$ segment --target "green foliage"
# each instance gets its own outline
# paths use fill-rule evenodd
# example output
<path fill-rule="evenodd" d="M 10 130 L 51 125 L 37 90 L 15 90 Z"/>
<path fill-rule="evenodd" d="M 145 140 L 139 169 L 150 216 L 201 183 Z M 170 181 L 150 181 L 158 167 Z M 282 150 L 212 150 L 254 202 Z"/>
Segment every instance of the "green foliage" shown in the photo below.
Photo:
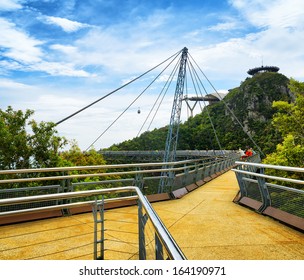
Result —
<path fill-rule="evenodd" d="M 296 97 L 295 102 L 291 103 L 284 101 L 279 101 L 273 102 L 273 106 L 277 111 L 273 117 L 273 124 L 276 129 L 280 132 L 284 139 L 283 142 L 278 144 L 276 148 L 276 151 L 268 155 L 264 161 L 265 163 L 290 166 L 304 167 L 304 161 L 303 157 L 304 147 L 304 125 L 303 121 L 304 117 L 304 83 L 300 83 L 292 79 L 291 78 L 290 85 L 290 89 L 296 93 Z"/>
<path fill-rule="evenodd" d="M 281 134 L 272 123 L 272 117 L 277 109 L 272 107 L 272 101 L 283 101 L 290 102 L 294 100 L 294 96 L 288 88 L 289 79 L 280 73 L 266 73 L 258 74 L 245 80 L 238 88 L 231 89 L 223 101 L 205 107 L 201 113 L 180 124 L 178 145 L 177 149 L 184 150 L 207 149 L 205 150 L 219 149 L 219 141 L 222 148 L 235 150 L 241 147 L 243 149 L 248 145 L 252 146 L 253 144 L 235 118 L 231 115 L 230 109 L 265 154 L 275 151 L 277 144 L 282 142 L 282 138 Z M 164 150 L 167 133 L 167 126 L 150 132 L 147 132 L 138 137 L 110 147 L 109 150 Z M 258 150 L 256 146 L 252 148 Z"/>
<path fill-rule="evenodd" d="M 86 166 L 101 165 L 105 165 L 106 163 L 102 155 L 99 153 L 94 149 L 92 149 L 86 152 L 82 152 L 75 141 L 71 141 L 71 148 L 68 150 L 60 153 L 61 165 L 59 166 Z"/>
<path fill-rule="evenodd" d="M 287 166 L 304 167 L 304 160 L 303 156 L 304 152 L 304 145 L 297 144 L 296 145 L 294 136 L 291 134 L 287 134 L 289 135 L 285 136 L 283 142 L 277 145 L 277 147 L 276 151 L 272 153 L 267 155 L 267 156 L 263 161 L 263 163 L 268 164 L 272 164 L 276 165 Z"/>
<path fill-rule="evenodd" d="M 281 101 L 277 102 L 274 102 L 273 107 L 277 109 L 279 112 L 275 114 L 273 120 L 273 124 L 281 133 L 283 137 L 285 137 L 291 134 L 293 135 L 294 141 L 297 144 L 304 145 L 304 126 L 303 122 L 304 116 L 304 95 L 298 94 L 295 103 L 290 104 L 286 102 Z"/>
<path fill-rule="evenodd" d="M 57 136 L 57 132 L 54 128 L 54 124 L 42 122 L 38 123 L 30 119 L 34 112 L 31 110 L 27 110 L 23 112 L 20 110 L 15 111 L 9 106 L 6 111 L 0 110 L 0 168 L 3 169 L 29 168 L 36 167 L 45 167 L 56 166 L 58 161 L 58 150 L 64 147 L 67 142 L 65 138 Z"/>
<path fill-rule="evenodd" d="M 95 168 L 97 166 L 105 166 L 106 162 L 101 154 L 94 149 L 84 152 L 80 149 L 75 141 L 71 141 L 71 146 L 69 150 L 64 151 L 60 153 L 60 157 L 59 166 L 84 166 L 88 167 L 90 166 L 94 167 L 94 169 L 81 170 L 77 171 L 77 170 L 71 171 L 68 173 L 73 175 L 82 174 L 94 174 L 105 173 L 106 171 L 105 167 L 98 169 Z M 89 182 L 97 182 L 101 180 L 119 179 L 120 177 L 116 175 L 108 176 L 102 176 L 102 177 L 96 175 L 82 179 L 73 178 L 72 183 Z M 88 190 L 105 188 L 114 186 L 111 184 L 93 184 L 88 185 L 79 185 L 74 187 L 74 191 L 83 190 Z M 86 198 L 89 200 L 95 198 Z"/>
<path fill-rule="evenodd" d="M 274 102 L 273 107 L 278 110 L 274 115 L 273 120 L 273 124 L 276 128 L 283 136 L 283 142 L 278 144 L 275 152 L 268 154 L 262 163 L 285 166 L 304 167 L 304 161 L 303 157 L 304 151 L 304 135 L 303 131 L 304 127 L 303 123 L 304 111 L 304 83 L 300 83 L 294 80 L 290 80 L 290 89 L 296 93 L 296 102 L 290 103 L 283 101 Z M 303 217 L 304 217 L 303 204 L 303 196 L 299 195 L 295 195 L 290 192 L 282 192 L 275 190 L 272 194 L 273 203 L 278 205 L 277 207 L 284 211 Z M 268 170 L 268 174 L 275 176 L 292 178 L 293 179 L 304 180 L 304 174 L 299 172 L 290 172 L 279 170 Z M 302 185 L 285 182 L 284 185 L 293 188 L 303 189 Z M 273 181 L 272 183 L 278 184 L 282 184 L 282 182 Z"/>
<path fill-rule="evenodd" d="M 114 150 L 112 151 L 119 150 L 161 150 L 164 148 L 164 144 L 166 140 L 167 132 L 168 127 L 164 127 L 159 129 L 155 129 L 152 131 L 148 131 L 141 134 L 140 137 L 137 137 L 133 139 L 125 141 L 119 144 L 115 144 L 110 147 L 109 150 Z"/>

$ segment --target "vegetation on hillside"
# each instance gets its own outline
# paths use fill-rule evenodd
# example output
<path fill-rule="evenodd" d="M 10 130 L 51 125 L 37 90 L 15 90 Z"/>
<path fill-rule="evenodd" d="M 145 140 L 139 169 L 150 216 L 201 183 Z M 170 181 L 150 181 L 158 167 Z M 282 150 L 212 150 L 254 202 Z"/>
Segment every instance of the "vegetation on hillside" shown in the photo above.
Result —
<path fill-rule="evenodd" d="M 5 111 L 0 110 L 0 170 L 11 169 L 46 168 L 46 167 L 83 165 L 98 165 L 105 164 L 103 157 L 94 150 L 83 153 L 77 145 L 76 142 L 72 142 L 71 149 L 61 152 L 69 143 L 67 139 L 58 135 L 54 123 L 48 122 L 41 122 L 39 123 L 32 119 L 34 111 L 30 110 L 23 111 L 19 110 L 15 111 L 10 105 Z"/>
<path fill-rule="evenodd" d="M 283 101 L 290 102 L 294 100 L 294 94 L 288 88 L 289 79 L 283 75 L 278 73 L 269 73 L 268 72 L 258 74 L 245 80 L 240 86 L 229 91 L 224 100 L 212 105 L 205 107 L 201 113 L 180 124 L 178 147 L 179 150 L 212 149 L 220 149 L 215 134 L 219 140 L 222 149 L 235 150 L 240 147 L 244 148 L 248 145 L 258 150 L 251 141 L 249 135 L 253 138 L 255 143 L 260 147 L 264 154 L 272 152 L 276 149 L 276 145 L 282 141 L 282 135 L 272 123 L 272 117 L 276 110 L 272 105 L 272 101 Z M 163 127 L 143 134 L 133 139 L 111 146 L 110 150 L 164 150 L 167 133 L 167 127 Z"/>
<path fill-rule="evenodd" d="M 266 155 L 268 156 L 264 159 L 264 163 L 269 163 L 279 165 L 291 166 L 304 167 L 304 160 L 303 156 L 304 152 L 304 121 L 303 123 L 304 115 L 304 84 L 291 79 L 290 84 L 290 88 L 296 95 L 295 102 L 289 103 L 285 101 L 279 101 L 273 102 L 273 108 L 278 111 L 273 115 L 272 124 L 281 134 L 283 138 L 282 143 L 277 144 L 276 149 L 273 153 Z"/>
<path fill-rule="evenodd" d="M 230 90 L 224 100 L 212 105 L 206 106 L 201 113 L 180 124 L 178 149 L 190 150 L 201 149 L 220 149 L 213 130 L 214 127 L 222 149 L 237 149 L 249 145 L 253 145 L 245 132 L 249 133 L 264 153 L 268 155 L 265 161 L 285 165 L 292 165 L 303 166 L 302 154 L 304 129 L 302 120 L 304 107 L 303 84 L 292 79 L 289 86 L 289 79 L 278 73 L 261 73 L 245 80 L 239 87 Z M 23 112 L 21 110 L 15 111 L 9 106 L 6 111 L 0 110 L 0 169 L 31 168 L 79 165 L 102 165 L 106 163 L 101 155 L 94 150 L 83 153 L 74 141 L 69 150 L 62 152 L 63 148 L 67 147 L 68 141 L 63 137 L 58 136 L 54 123 L 44 122 L 38 123 L 31 119 L 34 112 L 30 110 Z M 111 146 L 109 150 L 164 150 L 168 127 L 163 127 L 144 133 L 133 139 Z"/>
<path fill-rule="evenodd" d="M 0 170 L 19 169 L 44 168 L 53 167 L 99 165 L 104 165 L 105 161 L 102 155 L 93 149 L 87 152 L 82 152 L 75 142 L 72 142 L 70 149 L 66 149 L 69 141 L 63 137 L 59 136 L 53 123 L 49 122 L 41 122 L 39 123 L 32 119 L 34 113 L 31 109 L 24 112 L 20 110 L 15 111 L 10 105 L 5 111 L 0 110 Z M 33 186 L 53 183 L 49 181 L 43 182 L 31 183 L 23 183 L 22 186 Z M 54 172 L 49 174 L 45 173 L 41 174 L 37 173 L 32 174 L 31 176 L 40 176 L 61 175 L 63 174 Z M 1 175 L 1 179 L 9 179 L 18 178 L 18 174 L 13 175 Z M 76 174 L 83 171 L 74 171 L 73 174 Z M 88 178 L 85 180 L 94 180 L 94 178 Z M 6 188 L 5 184 L 0 188 Z M 102 170 L 98 170 L 100 173 Z"/>

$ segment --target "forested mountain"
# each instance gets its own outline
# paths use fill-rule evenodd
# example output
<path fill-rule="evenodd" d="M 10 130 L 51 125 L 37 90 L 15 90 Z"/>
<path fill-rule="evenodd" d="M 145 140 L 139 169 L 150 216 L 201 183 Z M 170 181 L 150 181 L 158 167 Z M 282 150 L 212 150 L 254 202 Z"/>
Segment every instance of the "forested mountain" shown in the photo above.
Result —
<path fill-rule="evenodd" d="M 277 144 L 282 141 L 282 137 L 278 131 L 272 126 L 271 121 L 273 115 L 276 111 L 272 107 L 272 102 L 280 100 L 289 102 L 294 101 L 295 97 L 288 87 L 289 79 L 285 76 L 279 73 L 267 72 L 263 72 L 247 78 L 240 86 L 230 90 L 223 101 L 205 107 L 201 113 L 180 124 L 178 149 L 182 150 L 187 149 L 219 149 L 218 141 L 223 149 L 232 149 L 245 148 L 246 145 L 256 148 L 250 138 L 244 131 L 250 134 L 252 138 L 265 154 L 269 153 L 275 150 Z M 143 134 L 133 139 L 111 146 L 108 150 L 164 150 L 168 127 L 163 127 Z M 215 129 L 218 140 L 217 140 L 213 129 Z"/>

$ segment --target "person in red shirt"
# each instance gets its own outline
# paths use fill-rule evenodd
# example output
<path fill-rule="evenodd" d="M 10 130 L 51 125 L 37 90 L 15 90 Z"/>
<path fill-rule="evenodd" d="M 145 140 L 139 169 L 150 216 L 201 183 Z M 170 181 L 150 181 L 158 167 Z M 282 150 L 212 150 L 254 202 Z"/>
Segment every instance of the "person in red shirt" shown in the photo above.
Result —
<path fill-rule="evenodd" d="M 248 158 L 249 157 L 253 155 L 252 148 L 250 148 L 246 150 L 245 154 Z"/>

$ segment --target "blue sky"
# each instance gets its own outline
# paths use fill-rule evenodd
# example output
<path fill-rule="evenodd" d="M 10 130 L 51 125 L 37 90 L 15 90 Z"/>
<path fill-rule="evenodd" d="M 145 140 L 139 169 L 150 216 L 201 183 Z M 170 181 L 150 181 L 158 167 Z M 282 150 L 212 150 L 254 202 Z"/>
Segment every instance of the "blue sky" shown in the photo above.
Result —
<path fill-rule="evenodd" d="M 34 119 L 41 121 L 58 121 L 104 95 L 159 63 L 186 46 L 192 56 L 218 91 L 224 91 L 238 86 L 247 76 L 247 69 L 262 65 L 278 65 L 281 73 L 302 81 L 304 74 L 304 57 L 302 44 L 304 37 L 304 2 L 300 0 L 281 1 L 241 0 L 214 1 L 210 0 L 191 1 L 139 0 L 0 0 L 0 108 L 5 109 L 9 104 L 15 109 L 35 109 Z M 60 135 L 76 140 L 82 149 L 86 149 L 113 121 L 140 92 L 144 79 L 138 85 L 110 97 L 57 127 Z M 136 102 L 124 116 L 94 145 L 97 150 L 136 136 L 155 100 L 157 88 Z M 164 102 L 151 128 L 163 126 L 169 122 L 172 103 L 173 92 Z M 186 105 L 183 106 L 182 120 L 187 119 Z M 141 108 L 141 114 L 137 114 L 137 107 Z"/>

